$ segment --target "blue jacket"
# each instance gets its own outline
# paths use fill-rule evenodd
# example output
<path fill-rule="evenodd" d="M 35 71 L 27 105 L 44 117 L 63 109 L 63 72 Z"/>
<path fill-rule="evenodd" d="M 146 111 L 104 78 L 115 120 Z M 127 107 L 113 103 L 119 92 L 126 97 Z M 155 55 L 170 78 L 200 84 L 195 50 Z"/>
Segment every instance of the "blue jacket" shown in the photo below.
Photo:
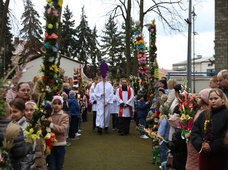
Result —
<path fill-rule="evenodd" d="M 149 105 L 150 104 L 145 104 L 147 103 L 143 100 L 138 100 L 137 103 L 137 110 L 138 108 L 137 114 L 138 118 L 146 118 L 147 116 Z"/>
<path fill-rule="evenodd" d="M 73 97 L 70 97 L 68 101 L 69 107 L 69 114 L 72 116 L 78 116 L 78 115 L 80 108 L 78 103 L 75 97 L 71 96 Z"/>
<path fill-rule="evenodd" d="M 163 118 L 160 123 L 159 127 L 158 128 L 158 132 L 156 132 L 166 140 L 168 140 L 169 134 L 170 126 L 166 118 Z"/>

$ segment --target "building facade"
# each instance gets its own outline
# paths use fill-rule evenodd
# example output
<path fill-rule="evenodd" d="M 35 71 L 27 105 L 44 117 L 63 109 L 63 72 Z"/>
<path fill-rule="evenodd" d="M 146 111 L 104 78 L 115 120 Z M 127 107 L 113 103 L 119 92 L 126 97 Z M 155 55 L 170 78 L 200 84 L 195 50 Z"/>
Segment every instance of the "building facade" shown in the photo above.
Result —
<path fill-rule="evenodd" d="M 202 72 L 206 72 L 210 73 L 211 72 L 215 72 L 215 58 L 213 57 L 206 57 L 198 56 L 192 60 L 192 72 L 197 72 L 195 73 Z M 173 67 L 172 70 L 177 71 L 183 72 L 187 72 L 187 60 L 181 62 L 175 63 L 171 66 Z"/>
<path fill-rule="evenodd" d="M 213 57 L 206 57 L 198 56 L 193 60 L 192 61 L 192 65 L 191 88 L 191 92 L 196 93 L 205 88 L 209 88 L 209 81 L 210 77 L 216 74 L 215 67 L 215 58 Z M 173 64 L 173 72 L 168 72 L 168 76 L 167 74 L 168 79 L 175 79 L 179 82 L 177 83 L 184 83 L 185 80 L 187 80 L 187 60 L 184 61 L 176 63 Z"/>
<path fill-rule="evenodd" d="M 228 1 L 226 0 L 217 0 L 213 1 L 215 2 L 215 70 L 218 71 L 224 69 L 228 69 Z"/>

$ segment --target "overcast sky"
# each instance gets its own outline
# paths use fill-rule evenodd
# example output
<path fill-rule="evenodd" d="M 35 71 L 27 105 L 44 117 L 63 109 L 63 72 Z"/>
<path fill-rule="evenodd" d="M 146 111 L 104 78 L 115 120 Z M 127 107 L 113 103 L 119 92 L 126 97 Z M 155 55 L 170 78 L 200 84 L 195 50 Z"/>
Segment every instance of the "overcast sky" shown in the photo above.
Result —
<path fill-rule="evenodd" d="M 195 36 L 195 55 L 201 55 L 204 57 L 210 57 L 214 55 L 214 1 L 210 0 L 203 0 L 199 3 L 192 3 L 195 8 L 195 12 L 197 16 L 195 23 L 195 31 L 199 34 Z M 158 63 L 160 68 L 172 69 L 172 64 L 185 60 L 187 60 L 187 31 L 183 34 L 174 35 L 170 35 L 164 34 L 164 32 L 159 21 L 156 21 L 157 27 L 157 42 L 156 44 L 158 49 L 157 54 Z M 98 35 L 101 35 L 101 30 L 104 29 L 104 24 L 108 17 L 104 16 L 111 7 L 110 3 L 108 6 L 101 0 L 63 0 L 63 7 L 69 5 L 70 10 L 73 11 L 74 18 L 77 26 L 80 22 L 81 8 L 85 5 L 85 13 L 87 17 L 89 25 L 92 30 L 96 24 L 98 31 Z M 20 17 L 24 10 L 22 0 L 12 0 L 10 6 L 12 10 L 18 18 L 20 23 Z M 35 9 L 40 13 L 41 19 L 43 19 L 44 7 L 46 4 L 46 0 L 32 0 L 33 4 L 35 5 Z M 150 15 L 146 16 L 146 20 L 150 20 L 154 19 L 151 13 Z M 138 11 L 133 9 L 133 12 L 135 12 L 135 20 L 139 19 L 138 18 Z M 148 30 L 144 29 L 145 39 L 148 43 L 147 31 Z M 183 19 L 188 18 L 188 11 L 186 11 L 186 14 L 183 14 Z M 14 36 L 18 36 L 20 31 L 13 31 Z M 185 5 L 188 6 L 188 4 Z"/>

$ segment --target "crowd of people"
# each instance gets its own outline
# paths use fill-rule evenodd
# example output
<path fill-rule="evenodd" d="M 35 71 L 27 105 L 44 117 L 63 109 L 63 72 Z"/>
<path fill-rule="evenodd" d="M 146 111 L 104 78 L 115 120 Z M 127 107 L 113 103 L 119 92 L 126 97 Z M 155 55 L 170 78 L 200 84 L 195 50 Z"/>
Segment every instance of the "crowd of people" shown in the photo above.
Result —
<path fill-rule="evenodd" d="M 227 129 L 228 125 L 227 110 L 228 71 L 226 70 L 221 70 L 217 75 L 212 77 L 208 83 L 210 88 L 204 88 L 197 94 L 188 93 L 193 103 L 192 109 L 193 115 L 193 124 L 189 130 L 184 129 L 183 128 L 181 123 L 183 120 L 181 111 L 186 113 L 187 105 L 190 103 L 184 103 L 181 98 L 186 92 L 186 87 L 171 79 L 166 82 L 164 80 L 160 80 L 160 88 L 164 88 L 160 94 L 159 102 L 154 101 L 154 105 L 152 105 L 152 110 L 154 106 L 157 110 L 148 114 L 147 123 L 155 123 L 155 113 L 159 111 L 158 129 L 156 133 L 162 137 L 162 139 L 158 145 L 160 152 L 160 160 L 161 164 L 160 169 L 166 170 L 170 169 L 181 170 L 195 170 L 193 169 L 205 170 L 228 169 L 227 163 L 228 163 L 227 153 L 228 135 Z M 164 100 L 164 95 L 168 96 Z M 172 160 L 170 163 L 170 158 L 172 155 Z M 166 90 L 164 89 L 168 89 L 168 95 Z"/>
<path fill-rule="evenodd" d="M 122 78 L 119 83 L 114 83 L 107 81 L 107 77 L 95 77 L 90 85 L 86 88 L 79 91 L 74 88 L 71 78 L 65 79 L 62 85 L 62 91 L 60 95 L 53 96 L 51 103 L 51 116 L 41 118 L 49 123 L 48 126 L 51 132 L 55 133 L 57 141 L 53 144 L 53 148 L 48 155 L 45 151 L 42 137 L 34 142 L 29 141 L 24 130 L 31 124 L 33 115 L 37 107 L 39 100 L 39 94 L 36 90 L 36 82 L 22 82 L 12 81 L 12 85 L 7 91 L 4 97 L 5 103 L 0 115 L 0 147 L 5 139 L 13 143 L 10 149 L 10 155 L 9 168 L 17 170 L 22 169 L 51 169 L 59 170 L 63 169 L 64 159 L 66 152 L 66 146 L 70 146 L 70 142 L 79 138 L 81 130 L 81 122 L 88 122 L 88 111 L 91 110 L 93 115 L 91 130 L 100 135 L 104 133 L 108 133 L 110 129 L 115 130 L 122 136 L 130 134 L 130 122 L 135 119 L 136 127 L 143 127 L 150 128 L 163 138 L 156 144 L 152 141 L 153 148 L 159 149 L 160 153 L 160 168 L 164 170 L 172 169 L 179 170 L 207 170 L 228 169 L 227 147 L 228 143 L 228 135 L 227 131 L 228 123 L 228 103 L 227 99 L 228 91 L 228 70 L 221 70 L 217 75 L 212 77 L 208 83 L 211 88 L 204 88 L 197 94 L 187 93 L 195 99 L 193 123 L 192 128 L 188 132 L 183 135 L 180 123 L 181 118 L 180 105 L 180 98 L 185 87 L 172 78 L 167 81 L 164 77 L 158 81 L 160 85 L 156 89 L 157 96 L 152 99 L 148 98 L 147 89 L 142 86 L 140 90 L 136 91 L 132 88 L 126 78 Z M 141 128 L 139 128 L 139 137 L 143 139 L 149 139 L 148 134 Z M 172 163 L 167 162 L 168 155 L 173 157 Z M 155 163 L 153 158 L 151 163 Z"/>

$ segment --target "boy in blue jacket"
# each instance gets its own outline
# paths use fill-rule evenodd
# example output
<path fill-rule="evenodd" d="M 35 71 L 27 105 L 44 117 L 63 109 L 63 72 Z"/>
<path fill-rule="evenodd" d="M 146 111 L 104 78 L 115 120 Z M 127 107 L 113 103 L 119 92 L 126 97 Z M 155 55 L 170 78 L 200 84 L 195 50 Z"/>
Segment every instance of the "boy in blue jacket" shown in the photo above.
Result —
<path fill-rule="evenodd" d="M 146 125 L 146 119 L 147 115 L 150 102 L 149 101 L 145 102 L 144 98 L 144 94 L 143 93 L 139 93 L 137 96 L 137 106 L 138 110 L 137 112 L 137 116 L 139 120 L 139 124 L 145 127 Z M 144 134 L 146 133 L 142 130 L 140 130 L 140 138 L 144 139 L 148 139 L 149 137 Z"/>
<path fill-rule="evenodd" d="M 76 139 L 75 137 L 75 133 L 79 132 L 78 131 L 79 116 L 78 118 L 78 116 L 80 108 L 78 102 L 75 97 L 76 95 L 75 91 L 73 90 L 72 89 L 69 93 L 70 98 L 68 99 L 69 109 L 70 121 L 69 134 L 69 138 L 72 139 Z"/>

